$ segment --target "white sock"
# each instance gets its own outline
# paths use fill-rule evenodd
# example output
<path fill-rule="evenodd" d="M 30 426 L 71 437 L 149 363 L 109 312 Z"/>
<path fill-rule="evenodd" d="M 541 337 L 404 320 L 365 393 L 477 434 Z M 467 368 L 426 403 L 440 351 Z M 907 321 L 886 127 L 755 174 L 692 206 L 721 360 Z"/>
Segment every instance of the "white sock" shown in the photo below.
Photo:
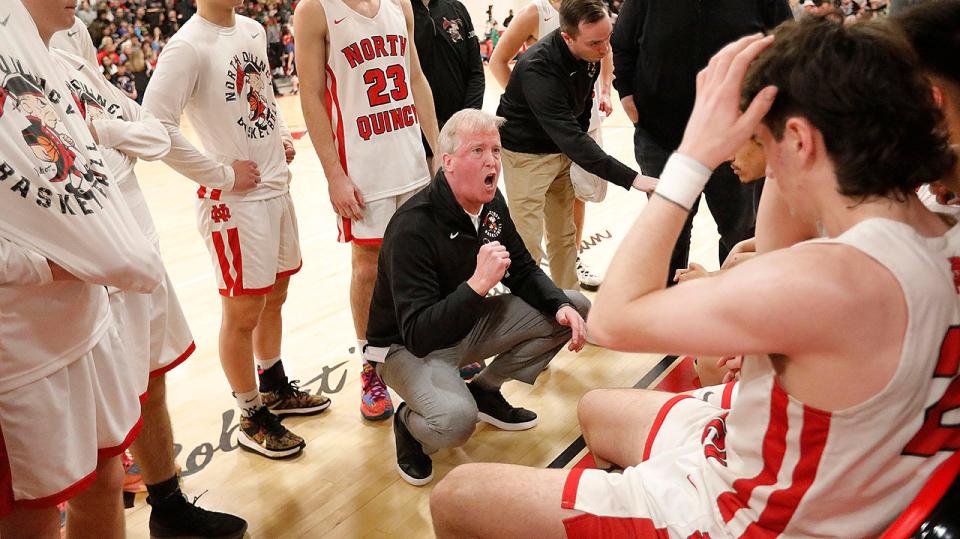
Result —
<path fill-rule="evenodd" d="M 281 356 L 276 357 L 271 359 L 262 359 L 256 358 L 255 360 L 256 364 L 260 371 L 264 371 L 268 370 L 272 367 L 277 363 L 281 361 Z"/>
<path fill-rule="evenodd" d="M 356 353 L 360 356 L 361 360 L 366 360 L 364 354 L 364 348 L 367 343 L 367 339 L 357 339 L 357 346 Z"/>
<path fill-rule="evenodd" d="M 237 404 L 244 417 L 250 417 L 259 409 L 263 406 L 262 399 L 259 390 L 255 387 L 252 391 L 241 393 L 234 393 Z"/>

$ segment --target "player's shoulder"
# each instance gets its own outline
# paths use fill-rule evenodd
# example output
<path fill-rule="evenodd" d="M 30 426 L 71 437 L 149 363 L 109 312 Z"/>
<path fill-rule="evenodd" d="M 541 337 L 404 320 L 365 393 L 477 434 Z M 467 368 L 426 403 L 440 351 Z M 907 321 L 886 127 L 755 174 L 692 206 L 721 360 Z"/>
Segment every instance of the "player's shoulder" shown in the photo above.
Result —
<path fill-rule="evenodd" d="M 327 27 L 326 16 L 326 10 L 323 0 L 301 0 L 297 5 L 294 11 L 294 24 L 299 28 L 303 28 L 298 32 L 318 32 L 322 33 L 326 32 Z"/>
<path fill-rule="evenodd" d="M 253 29 L 255 30 L 260 29 L 260 30 L 264 29 L 263 25 L 257 21 L 251 18 L 244 15 L 236 14 L 236 24 L 239 29 L 248 30 Z"/>

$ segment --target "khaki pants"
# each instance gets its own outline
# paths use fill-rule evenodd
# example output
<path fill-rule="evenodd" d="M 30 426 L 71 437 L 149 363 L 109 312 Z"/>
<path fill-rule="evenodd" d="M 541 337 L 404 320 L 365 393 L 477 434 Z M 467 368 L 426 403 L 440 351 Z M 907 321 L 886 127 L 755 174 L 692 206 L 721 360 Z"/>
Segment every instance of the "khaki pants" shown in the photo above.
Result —
<path fill-rule="evenodd" d="M 512 152 L 504 149 L 502 153 L 503 170 L 507 199 L 512 219 L 528 250 L 538 265 L 545 256 L 540 244 L 546 234 L 546 254 L 549 264 L 549 272 L 556 285 L 562 289 L 574 289 L 578 284 L 575 268 L 577 255 L 576 230 L 573 218 L 573 210 L 575 195 L 570 176 L 571 160 L 562 154 L 532 154 Z"/>

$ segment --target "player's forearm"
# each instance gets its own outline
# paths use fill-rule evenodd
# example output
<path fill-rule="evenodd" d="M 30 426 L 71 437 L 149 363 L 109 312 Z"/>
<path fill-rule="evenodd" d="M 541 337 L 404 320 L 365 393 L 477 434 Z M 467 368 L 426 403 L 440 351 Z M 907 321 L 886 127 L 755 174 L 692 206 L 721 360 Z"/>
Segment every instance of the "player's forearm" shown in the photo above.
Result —
<path fill-rule="evenodd" d="M 505 88 L 510 78 L 511 70 L 508 64 L 510 58 L 506 58 L 506 53 L 502 52 L 506 47 L 498 47 L 494 52 L 490 59 L 488 67 L 489 67 L 491 73 L 498 83 L 501 88 Z"/>
<path fill-rule="evenodd" d="M 97 133 L 99 146 L 114 149 L 131 157 L 149 160 L 160 159 L 169 153 L 171 146 L 170 136 L 161 122 L 150 116 L 133 121 L 110 119 L 93 120 L 92 124 Z"/>
<path fill-rule="evenodd" d="M 431 149 L 435 156 L 438 149 L 438 142 L 439 131 L 435 106 L 431 90 L 425 76 L 420 73 L 414 76 L 412 83 L 414 100 L 416 107 L 421 129 Z"/>
<path fill-rule="evenodd" d="M 610 92 L 612 86 L 614 65 L 613 64 L 613 53 L 608 54 L 602 59 L 599 80 L 605 91 Z"/>
<path fill-rule="evenodd" d="M 229 191 L 233 189 L 235 178 L 233 170 L 230 166 L 220 163 L 208 157 L 194 146 L 182 133 L 178 126 L 164 123 L 171 142 L 171 149 L 163 159 L 164 163 L 189 179 L 205 187 Z"/>
<path fill-rule="evenodd" d="M 319 95 L 301 86 L 301 103 L 305 121 L 310 138 L 322 167 L 327 180 L 345 175 L 335 141 L 327 110 Z"/>

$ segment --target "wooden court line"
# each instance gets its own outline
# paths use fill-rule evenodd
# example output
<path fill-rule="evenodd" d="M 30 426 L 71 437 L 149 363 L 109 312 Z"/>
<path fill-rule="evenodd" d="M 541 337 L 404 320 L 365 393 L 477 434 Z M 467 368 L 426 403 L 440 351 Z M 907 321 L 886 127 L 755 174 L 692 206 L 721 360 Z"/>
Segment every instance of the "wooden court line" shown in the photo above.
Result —
<path fill-rule="evenodd" d="M 662 376 L 675 363 L 678 358 L 676 355 L 668 355 L 662 359 L 639 381 L 632 387 L 636 389 L 648 388 Z M 546 467 L 563 469 L 587 448 L 582 434 Z"/>

